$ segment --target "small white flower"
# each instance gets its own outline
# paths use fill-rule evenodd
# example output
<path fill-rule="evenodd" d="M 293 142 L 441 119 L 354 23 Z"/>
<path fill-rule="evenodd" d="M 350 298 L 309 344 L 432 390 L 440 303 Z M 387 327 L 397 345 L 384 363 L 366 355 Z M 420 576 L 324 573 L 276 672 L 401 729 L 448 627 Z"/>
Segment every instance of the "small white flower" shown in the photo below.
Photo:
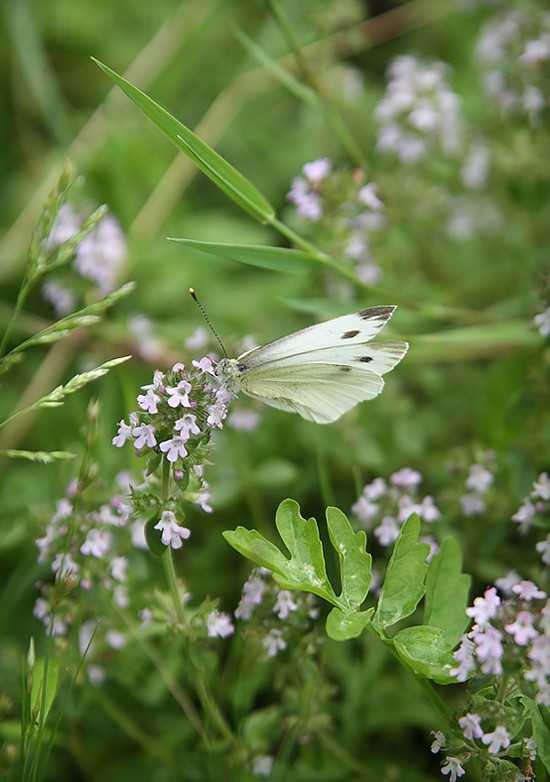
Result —
<path fill-rule="evenodd" d="M 351 509 L 353 514 L 365 525 L 379 513 L 379 506 L 372 502 L 363 494 L 353 505 Z"/>
<path fill-rule="evenodd" d="M 79 572 L 79 566 L 73 559 L 69 553 L 62 552 L 57 554 L 52 563 L 51 568 L 53 572 L 57 574 L 58 578 L 62 580 L 69 576 L 77 576 Z"/>
<path fill-rule="evenodd" d="M 486 590 L 483 597 L 476 597 L 472 607 L 466 609 L 466 614 L 475 620 L 478 626 L 482 626 L 495 616 L 501 603 L 500 599 L 495 588 L 492 587 Z"/>
<path fill-rule="evenodd" d="M 166 390 L 169 396 L 168 402 L 169 406 L 175 408 L 179 406 L 187 407 L 191 407 L 191 403 L 188 396 L 189 392 L 193 389 L 189 382 L 182 380 L 174 387 L 166 387 Z"/>
<path fill-rule="evenodd" d="M 539 475 L 537 479 L 533 485 L 533 496 L 534 496 L 546 501 L 550 501 L 550 478 L 548 473 L 544 472 Z"/>
<path fill-rule="evenodd" d="M 536 511 L 535 506 L 528 500 L 524 500 L 524 501 L 516 513 L 512 517 L 513 521 L 519 524 L 521 533 L 526 533 L 532 525 L 532 521 Z"/>
<path fill-rule="evenodd" d="M 295 601 L 291 592 L 286 590 L 279 590 L 277 596 L 273 611 L 281 620 L 287 619 L 290 613 L 296 611 L 299 605 Z"/>
<path fill-rule="evenodd" d="M 464 494 L 459 499 L 464 515 L 468 517 L 481 514 L 485 511 L 486 507 L 485 501 L 477 494 Z"/>
<path fill-rule="evenodd" d="M 215 376 L 214 366 L 210 357 L 205 356 L 199 360 L 193 360 L 192 363 L 193 366 L 204 374 Z"/>
<path fill-rule="evenodd" d="M 532 640 L 538 636 L 538 633 L 533 626 L 533 617 L 531 613 L 527 611 L 520 611 L 517 615 L 515 622 L 505 625 L 506 632 L 514 636 L 515 643 L 521 646 L 525 646 Z"/>
<path fill-rule="evenodd" d="M 419 511 L 419 516 L 427 522 L 431 523 L 439 519 L 441 514 L 434 501 L 431 495 L 425 496 L 420 504 Z"/>
<path fill-rule="evenodd" d="M 389 546 L 398 538 L 400 529 L 397 520 L 393 517 L 389 516 L 385 516 L 382 521 L 374 530 L 374 534 L 381 546 Z"/>
<path fill-rule="evenodd" d="M 377 193 L 377 186 L 373 183 L 368 183 L 359 190 L 358 197 L 359 201 L 372 210 L 378 210 L 383 208 L 384 204 L 378 196 Z"/>
<path fill-rule="evenodd" d="M 249 409 L 237 409 L 232 412 L 228 419 L 228 422 L 231 427 L 237 430 L 246 431 L 252 431 L 256 429 L 261 419 L 260 414 L 253 410 Z"/>
<path fill-rule="evenodd" d="M 234 630 L 234 626 L 229 615 L 225 613 L 214 610 L 207 616 L 207 629 L 209 637 L 217 637 L 224 638 L 233 634 Z"/>
<path fill-rule="evenodd" d="M 243 586 L 242 595 L 241 599 L 235 613 L 236 618 L 246 620 L 250 618 L 255 606 L 261 604 L 266 586 L 263 580 L 257 575 L 257 571 L 253 571 Z"/>
<path fill-rule="evenodd" d="M 318 184 L 331 173 L 331 161 L 327 158 L 321 158 L 314 161 L 310 162 L 304 164 L 302 170 L 307 179 L 314 184 Z"/>
<path fill-rule="evenodd" d="M 126 645 L 126 638 L 123 634 L 115 630 L 111 630 L 106 633 L 105 639 L 108 645 L 114 649 L 118 650 L 122 648 Z"/>
<path fill-rule="evenodd" d="M 481 727 L 481 719 L 480 715 L 473 713 L 467 713 L 465 716 L 460 718 L 458 722 L 463 731 L 465 738 L 474 740 L 483 736 L 483 731 Z"/>
<path fill-rule="evenodd" d="M 163 544 L 174 549 L 179 549 L 182 545 L 182 541 L 188 539 L 191 534 L 190 530 L 177 524 L 175 514 L 171 511 L 163 511 L 160 519 L 154 528 L 162 531 L 161 539 Z"/>
<path fill-rule="evenodd" d="M 133 427 L 126 424 L 124 420 L 121 420 L 118 425 L 118 431 L 116 436 L 112 440 L 112 444 L 116 447 L 120 447 L 124 446 L 125 442 L 132 437 Z"/>
<path fill-rule="evenodd" d="M 161 442 L 159 447 L 162 452 L 166 454 L 167 460 L 172 463 L 176 462 L 180 458 L 185 458 L 188 453 L 185 444 L 186 440 L 181 435 L 177 435 L 171 439 Z"/>
<path fill-rule="evenodd" d="M 404 467 L 390 476 L 390 480 L 393 485 L 403 489 L 415 488 L 421 482 L 422 478 L 421 473 L 409 467 Z"/>
<path fill-rule="evenodd" d="M 144 395 L 138 395 L 137 400 L 139 407 L 145 411 L 151 414 L 156 414 L 158 411 L 158 404 L 161 400 L 160 396 L 155 393 L 153 389 L 148 389 Z"/>
<path fill-rule="evenodd" d="M 104 682 L 106 678 L 106 674 L 105 669 L 98 665 L 94 664 L 88 666 L 87 672 L 90 683 L 95 686 L 99 686 Z"/>
<path fill-rule="evenodd" d="M 506 749 L 510 744 L 510 739 L 506 728 L 502 726 L 497 726 L 493 732 L 485 734 L 482 738 L 483 743 L 488 746 L 489 753 L 496 754 L 502 750 L 500 749 Z"/>
<path fill-rule="evenodd" d="M 111 574 L 114 579 L 121 582 L 126 581 L 127 575 L 128 561 L 124 556 L 114 557 L 111 563 Z"/>
<path fill-rule="evenodd" d="M 273 629 L 263 638 L 262 643 L 269 657 L 273 657 L 277 655 L 279 651 L 283 650 L 288 646 L 282 636 L 282 632 L 277 629 Z"/>
<path fill-rule="evenodd" d="M 145 520 L 139 519 L 132 523 L 130 530 L 131 530 L 131 537 L 132 545 L 137 548 L 144 550 L 148 548 L 145 536 Z"/>
<path fill-rule="evenodd" d="M 505 577 L 496 580 L 495 583 L 496 587 L 505 595 L 512 595 L 512 590 L 514 585 L 521 581 L 521 576 L 512 570 L 507 573 Z"/>
<path fill-rule="evenodd" d="M 195 330 L 185 341 L 185 346 L 190 350 L 199 350 L 204 347 L 208 344 L 209 336 L 207 331 L 204 327 L 199 326 Z"/>
<path fill-rule="evenodd" d="M 208 407 L 208 413 L 207 424 L 212 427 L 216 427 L 221 429 L 223 425 L 223 421 L 227 414 L 227 409 L 226 405 L 222 402 L 218 402 Z"/>
<path fill-rule="evenodd" d="M 538 588 L 534 582 L 527 580 L 523 580 L 513 586 L 511 590 L 523 600 L 530 601 L 536 599 L 542 599 L 546 598 L 546 593 Z"/>
<path fill-rule="evenodd" d="M 465 634 L 462 638 L 461 644 L 457 650 L 453 654 L 453 658 L 461 664 L 457 668 L 451 669 L 450 673 L 460 682 L 464 682 L 468 679 L 469 675 L 475 668 L 474 654 L 475 646 L 472 640 Z"/>
<path fill-rule="evenodd" d="M 146 446 L 152 448 L 157 445 L 155 434 L 155 427 L 150 424 L 142 424 L 133 428 L 133 433 L 135 438 L 134 445 L 136 449 L 140 450 Z"/>
<path fill-rule="evenodd" d="M 464 776 L 465 770 L 458 758 L 451 756 L 446 756 L 445 763 L 441 768 L 441 773 L 444 775 L 449 775 L 449 782 L 455 782 L 460 777 Z"/>
<path fill-rule="evenodd" d="M 542 560 L 546 565 L 550 565 L 550 535 L 548 535 L 546 539 L 537 543 L 536 546 L 536 550 L 542 555 Z"/>
<path fill-rule="evenodd" d="M 494 479 L 492 473 L 481 465 L 479 464 L 475 464 L 471 466 L 466 483 L 467 488 L 480 494 L 485 493 L 492 484 Z"/>
<path fill-rule="evenodd" d="M 370 483 L 365 486 L 363 490 L 363 494 L 366 498 L 371 500 L 375 500 L 379 499 L 386 494 L 387 490 L 387 485 L 383 478 L 377 477 Z"/>
<path fill-rule="evenodd" d="M 180 433 L 180 437 L 186 442 L 191 436 L 200 434 L 200 429 L 196 422 L 196 416 L 190 413 L 186 414 L 175 422 L 175 431 Z"/>
<path fill-rule="evenodd" d="M 481 662 L 481 669 L 483 673 L 497 675 L 502 674 L 502 666 L 501 659 L 503 655 L 502 634 L 490 625 L 486 625 L 481 629 L 475 629 L 471 634 L 476 645 L 475 654 Z"/>
<path fill-rule="evenodd" d="M 97 558 L 101 558 L 109 551 L 112 541 L 112 533 L 106 530 L 92 528 L 88 533 L 85 541 L 80 548 L 81 553 L 86 556 L 91 555 Z"/>
<path fill-rule="evenodd" d="M 446 736 L 440 731 L 431 731 L 431 734 L 434 738 L 431 745 L 430 749 L 433 754 L 437 754 L 446 746 L 447 740 Z"/>
<path fill-rule="evenodd" d="M 271 775 L 274 762 L 273 756 L 267 755 L 258 755 L 253 759 L 252 766 L 252 773 L 258 777 L 268 777 Z"/>
<path fill-rule="evenodd" d="M 541 336 L 546 337 L 550 336 L 550 306 L 545 311 L 535 316 L 533 320 L 534 323 L 538 329 Z"/>

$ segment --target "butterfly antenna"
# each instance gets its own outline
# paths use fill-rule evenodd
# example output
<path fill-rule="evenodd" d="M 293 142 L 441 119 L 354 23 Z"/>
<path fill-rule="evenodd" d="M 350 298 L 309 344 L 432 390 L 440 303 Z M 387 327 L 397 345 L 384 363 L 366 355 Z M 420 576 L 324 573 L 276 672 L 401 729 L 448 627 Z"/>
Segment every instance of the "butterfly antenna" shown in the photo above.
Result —
<path fill-rule="evenodd" d="M 223 343 L 220 337 L 213 326 L 210 320 L 205 308 L 198 298 L 194 289 L 195 288 L 189 288 L 189 293 L 197 305 L 206 323 L 214 336 L 220 347 L 224 356 L 229 357 Z"/>

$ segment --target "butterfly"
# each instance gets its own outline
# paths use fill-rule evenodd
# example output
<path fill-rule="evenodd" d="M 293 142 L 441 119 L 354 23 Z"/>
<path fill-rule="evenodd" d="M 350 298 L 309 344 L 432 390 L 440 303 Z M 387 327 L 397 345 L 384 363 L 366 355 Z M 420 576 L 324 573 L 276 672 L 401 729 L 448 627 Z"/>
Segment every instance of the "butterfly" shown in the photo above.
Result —
<path fill-rule="evenodd" d="M 374 339 L 392 316 L 396 306 L 377 306 L 339 317 L 311 326 L 244 353 L 236 359 L 222 358 L 216 366 L 216 375 L 234 393 L 242 392 L 251 397 L 275 408 L 300 415 L 304 419 L 320 424 L 332 423 L 360 402 L 371 399 L 380 394 L 384 386 L 383 376 L 395 367 L 407 352 L 409 345 L 404 341 L 379 341 Z"/>

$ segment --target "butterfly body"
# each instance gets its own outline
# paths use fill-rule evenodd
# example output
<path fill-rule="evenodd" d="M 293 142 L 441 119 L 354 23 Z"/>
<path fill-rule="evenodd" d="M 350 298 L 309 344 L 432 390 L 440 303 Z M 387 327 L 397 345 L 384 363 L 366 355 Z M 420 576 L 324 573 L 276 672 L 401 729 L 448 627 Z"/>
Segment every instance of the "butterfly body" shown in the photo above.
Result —
<path fill-rule="evenodd" d="M 374 398 L 382 391 L 384 384 L 382 376 L 394 368 L 408 350 L 408 343 L 401 341 L 377 341 L 373 339 L 384 326 L 395 310 L 395 306 L 377 306 L 317 324 L 246 352 L 236 359 L 221 359 L 216 368 L 216 374 L 233 394 L 243 392 L 250 396 L 278 409 L 296 413 L 307 420 L 323 424 L 333 422 L 359 402 Z"/>

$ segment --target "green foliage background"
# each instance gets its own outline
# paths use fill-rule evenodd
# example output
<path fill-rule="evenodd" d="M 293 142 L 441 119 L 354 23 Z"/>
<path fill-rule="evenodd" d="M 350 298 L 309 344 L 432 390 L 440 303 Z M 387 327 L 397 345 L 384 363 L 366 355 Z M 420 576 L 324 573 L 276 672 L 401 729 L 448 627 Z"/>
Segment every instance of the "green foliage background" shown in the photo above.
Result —
<path fill-rule="evenodd" d="M 539 573 L 533 537 L 519 538 L 510 518 L 540 472 L 548 466 L 550 352 L 530 322 L 547 304 L 548 268 L 549 138 L 547 118 L 532 130 L 525 122 L 503 119 L 484 97 L 472 48 L 487 11 L 440 3 L 360 4 L 309 0 L 284 6 L 320 80 L 329 82 L 338 61 L 356 67 L 364 77 L 364 93 L 342 109 L 366 160 L 367 177 L 379 183 L 391 221 L 375 257 L 384 272 L 383 284 L 352 303 L 327 299 L 321 275 L 297 276 L 238 265 L 165 240 L 170 235 L 207 241 L 281 244 L 273 229 L 254 223 L 185 160 L 119 92 L 89 59 L 91 54 L 122 73 L 133 62 L 132 78 L 246 175 L 284 215 L 290 213 L 284 196 L 304 162 L 326 155 L 343 167 L 351 163 L 324 118 L 257 66 L 233 34 L 238 26 L 275 59 L 286 54 L 285 44 L 264 3 L 158 0 L 154 3 L 53 0 L 46 2 L 5 2 L 2 16 L 0 163 L 0 328 L 4 327 L 13 307 L 31 231 L 54 175 L 69 156 L 81 178 L 72 196 L 82 204 L 106 203 L 127 232 L 129 248 L 124 278 L 137 281 L 136 292 L 117 305 L 106 321 L 79 339 L 37 350 L 1 384 L 0 411 L 7 414 L 24 395 L 46 391 L 90 365 L 136 350 L 127 326 L 130 315 L 144 312 L 165 344 L 167 361 L 188 357 L 183 341 L 202 323 L 186 289 L 196 287 L 230 350 L 248 333 L 262 343 L 315 320 L 373 304 L 398 303 L 392 332 L 411 340 L 411 353 L 388 381 L 384 394 L 327 428 L 266 408 L 259 428 L 251 434 L 224 429 L 208 476 L 214 492 L 215 514 L 192 517 L 193 539 L 177 566 L 196 597 L 220 596 L 223 609 L 233 609 L 250 566 L 224 543 L 221 531 L 242 524 L 256 527 L 273 540 L 274 511 L 283 496 L 299 498 L 304 515 L 322 517 L 326 503 L 348 511 L 364 482 L 408 464 L 420 470 L 444 514 L 437 531 L 454 533 L 463 547 L 465 567 L 479 590 L 514 566 L 527 577 Z M 313 749 L 303 746 L 292 779 L 434 779 L 439 768 L 427 751 L 426 731 L 438 726 L 416 683 L 368 637 L 345 644 L 327 644 L 323 680 L 308 669 L 307 657 L 269 686 L 273 663 L 259 661 L 252 672 L 244 667 L 224 696 L 236 715 L 254 707 L 266 722 L 279 697 L 312 699 L 314 713 L 333 728 L 320 765 Z M 504 216 L 499 230 L 460 242 L 448 238 L 437 212 L 441 193 L 457 191 L 456 169 L 439 159 L 416 174 L 376 154 L 373 110 L 383 91 L 385 68 L 395 55 L 407 53 L 448 61 L 467 121 L 489 140 L 494 161 L 487 192 Z M 123 733 L 107 710 L 96 709 L 93 691 L 72 702 L 53 754 L 48 779 L 144 778 L 154 780 L 203 779 L 204 769 L 178 713 L 162 700 L 145 662 L 134 661 L 136 670 L 108 685 L 110 704 L 136 713 L 145 734 L 168 732 L 163 760 Z M 42 577 L 32 542 L 73 473 L 70 463 L 47 465 L 5 460 L 0 463 L 0 628 L 0 695 L 13 703 L 19 699 L 17 669 L 30 634 L 38 635 L 41 627 L 32 617 L 35 581 Z M 135 457 L 111 447 L 115 423 L 133 409 L 136 390 L 154 369 L 138 358 L 67 401 L 63 408 L 40 413 L 1 437 L 0 448 L 82 451 L 84 410 L 90 397 L 98 396 L 101 408 L 96 454 L 104 487 Z M 452 457 L 470 464 L 479 449 L 493 449 L 497 465 L 494 497 L 488 515 L 465 520 L 457 501 L 463 485 L 448 467 Z M 26 337 L 52 317 L 37 291 L 27 303 L 16 336 Z M 379 28 L 359 22 L 394 8 Z"/>

